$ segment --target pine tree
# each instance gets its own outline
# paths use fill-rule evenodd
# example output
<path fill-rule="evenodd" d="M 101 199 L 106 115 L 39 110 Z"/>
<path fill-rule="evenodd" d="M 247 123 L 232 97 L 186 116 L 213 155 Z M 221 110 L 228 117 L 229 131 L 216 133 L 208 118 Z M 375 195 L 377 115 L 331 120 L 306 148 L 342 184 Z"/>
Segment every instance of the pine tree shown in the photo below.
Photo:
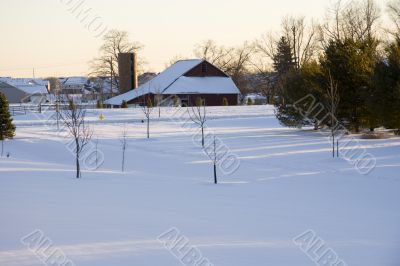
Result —
<path fill-rule="evenodd" d="M 334 80 L 338 82 L 339 93 L 341 97 L 340 109 L 338 113 L 338 119 L 347 123 L 354 131 L 358 132 L 361 127 L 374 129 L 377 125 L 375 115 L 368 106 L 368 100 L 374 97 L 372 80 L 377 60 L 377 42 L 374 40 L 358 40 L 347 39 L 331 41 L 325 50 L 325 54 L 322 60 L 322 65 L 325 72 L 330 71 Z"/>
<path fill-rule="evenodd" d="M 15 127 L 12 122 L 13 120 L 9 112 L 9 106 L 8 101 L 3 93 L 0 93 L 0 139 L 2 142 L 2 147 L 1 156 L 3 156 L 4 140 L 7 139 L 12 139 L 15 135 Z"/>
<path fill-rule="evenodd" d="M 388 116 L 385 125 L 388 128 L 392 128 L 397 129 L 396 134 L 400 135 L 400 40 L 396 41 L 398 42 L 392 44 L 388 49 L 389 57 L 388 55 L 389 77 L 392 82 L 389 91 L 386 104 L 389 106 L 389 111 L 386 115 Z"/>
<path fill-rule="evenodd" d="M 296 127 L 300 128 L 304 126 L 313 125 L 316 130 L 322 125 L 320 124 L 325 114 L 316 110 L 310 110 L 310 107 L 314 106 L 319 102 L 321 102 L 323 97 L 322 86 L 324 82 L 324 76 L 320 66 L 317 62 L 313 61 L 312 62 L 303 64 L 300 69 L 291 69 L 279 82 L 279 100 L 275 102 L 276 112 L 276 116 L 282 125 L 290 127 Z"/>
<path fill-rule="evenodd" d="M 296 127 L 300 128 L 307 125 L 314 125 L 315 130 L 321 126 L 318 122 L 322 114 L 313 113 L 307 114 L 311 105 L 315 104 L 312 99 L 319 101 L 322 99 L 322 92 L 321 85 L 323 82 L 323 75 L 320 65 L 314 61 L 304 64 L 298 69 L 296 68 L 290 51 L 290 47 L 288 43 L 285 44 L 283 37 L 280 42 L 280 46 L 286 55 L 281 57 L 286 59 L 277 70 L 282 72 L 280 75 L 278 72 L 278 80 L 276 85 L 279 97 L 279 99 L 275 102 L 276 112 L 276 116 L 282 125 L 290 127 Z M 314 98 L 306 96 L 311 94 Z"/>
<path fill-rule="evenodd" d="M 289 41 L 284 37 L 282 37 L 278 43 L 277 46 L 277 51 L 275 55 L 273 57 L 273 66 L 279 77 L 281 77 L 286 74 L 295 67 L 294 59 Z"/>
<path fill-rule="evenodd" d="M 388 45 L 390 46 L 386 47 L 387 57 L 381 59 L 375 68 L 375 72 L 373 80 L 374 82 L 374 96 L 371 102 L 372 111 L 378 118 L 380 124 L 389 129 L 396 129 L 395 133 L 400 134 L 400 41 Z"/>

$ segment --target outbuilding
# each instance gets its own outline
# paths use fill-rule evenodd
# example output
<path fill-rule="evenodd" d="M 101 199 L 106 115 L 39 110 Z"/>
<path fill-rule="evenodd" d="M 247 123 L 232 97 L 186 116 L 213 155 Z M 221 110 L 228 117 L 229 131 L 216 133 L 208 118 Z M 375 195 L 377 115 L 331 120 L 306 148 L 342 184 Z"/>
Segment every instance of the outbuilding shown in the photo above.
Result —
<path fill-rule="evenodd" d="M 116 107 L 121 106 L 123 101 L 127 102 L 130 105 L 143 105 L 150 99 L 154 105 L 158 101 L 162 102 L 162 105 L 170 105 L 178 103 L 183 106 L 192 106 L 198 103 L 198 99 L 202 99 L 207 106 L 238 105 L 241 92 L 230 77 L 220 69 L 205 60 L 199 59 L 193 59 L 191 60 L 180 60 L 159 74 L 149 81 L 135 89 L 105 101 L 105 104 Z"/>

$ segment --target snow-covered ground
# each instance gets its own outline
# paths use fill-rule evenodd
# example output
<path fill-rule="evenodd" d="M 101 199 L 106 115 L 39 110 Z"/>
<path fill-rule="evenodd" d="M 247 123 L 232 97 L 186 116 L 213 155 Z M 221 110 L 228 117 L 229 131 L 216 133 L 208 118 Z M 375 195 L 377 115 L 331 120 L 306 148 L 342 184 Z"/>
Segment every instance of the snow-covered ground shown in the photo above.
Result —
<path fill-rule="evenodd" d="M 21 242 L 21 238 L 38 229 L 52 242 L 52 247 L 63 252 L 76 266 L 101 265 L 182 265 L 182 261 L 157 240 L 158 236 L 172 228 L 176 228 L 190 241 L 188 247 L 196 247 L 209 262 L 216 266 L 257 265 L 289 266 L 330 265 L 314 261 L 293 242 L 293 238 L 310 229 L 324 242 L 324 250 L 331 248 L 348 266 L 400 266 L 400 138 L 393 138 L 379 140 L 358 140 L 357 149 L 364 149 L 377 159 L 376 167 L 367 175 L 362 175 L 346 159 L 332 159 L 329 141 L 320 133 L 307 130 L 282 128 L 273 115 L 273 108 L 266 106 L 246 107 L 208 108 L 207 132 L 215 133 L 239 160 L 240 166 L 232 175 L 224 175 L 219 171 L 219 185 L 212 184 L 212 165 L 190 134 L 182 131 L 184 121 L 179 122 L 170 109 L 162 109 L 161 119 L 157 118 L 159 113 L 154 109 L 151 125 L 151 139 L 145 139 L 145 123 L 140 122 L 144 117 L 140 109 L 90 111 L 88 115 L 94 130 L 94 139 L 98 139 L 98 150 L 104 154 L 104 164 L 97 171 L 84 171 L 82 180 L 74 179 L 74 159 L 54 125 L 46 121 L 48 114 L 33 114 L 15 117 L 17 135 L 14 140 L 6 142 L 5 149 L 12 156 L 0 159 L 0 265 L 43 265 L 39 258 Z M 121 172 L 121 148 L 120 139 L 124 125 L 129 132 L 126 172 Z M 98 119 L 101 113 L 105 120 Z"/>

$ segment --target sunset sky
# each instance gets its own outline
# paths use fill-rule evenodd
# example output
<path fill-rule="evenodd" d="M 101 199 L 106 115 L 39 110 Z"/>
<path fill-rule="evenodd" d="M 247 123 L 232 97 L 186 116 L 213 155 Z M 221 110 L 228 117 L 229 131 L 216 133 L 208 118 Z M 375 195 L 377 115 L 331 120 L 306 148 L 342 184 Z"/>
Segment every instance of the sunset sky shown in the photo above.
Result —
<path fill-rule="evenodd" d="M 148 63 L 145 70 L 160 71 L 164 68 L 165 63 L 176 55 L 191 56 L 195 44 L 207 39 L 214 39 L 217 43 L 229 46 L 239 45 L 247 40 L 251 41 L 268 31 L 278 29 L 283 15 L 302 15 L 312 18 L 322 19 L 331 0 L 224 0 L 157 0 L 149 1 L 115 0 L 111 1 L 99 0 L 18 0 L 7 1 L 3 0 L 0 4 L 0 30 L 1 34 L 0 65 L 0 76 L 32 77 L 34 67 L 36 77 L 79 75 L 85 75 L 89 72 L 88 61 L 95 57 L 102 42 L 100 35 L 104 29 L 115 29 L 127 31 L 132 41 L 139 41 L 145 46 L 142 55 Z"/>

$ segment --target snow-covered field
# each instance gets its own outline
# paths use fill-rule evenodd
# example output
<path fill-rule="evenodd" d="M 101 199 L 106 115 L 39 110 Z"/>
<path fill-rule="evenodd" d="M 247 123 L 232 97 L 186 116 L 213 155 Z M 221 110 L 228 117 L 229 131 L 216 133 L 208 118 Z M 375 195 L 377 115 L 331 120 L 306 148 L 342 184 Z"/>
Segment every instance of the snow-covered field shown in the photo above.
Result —
<path fill-rule="evenodd" d="M 220 185 L 212 185 L 212 165 L 199 146 L 193 143 L 192 136 L 182 131 L 182 123 L 174 119 L 171 110 L 163 109 L 160 120 L 155 109 L 151 126 L 151 139 L 145 139 L 145 123 L 140 123 L 144 116 L 140 109 L 92 111 L 88 114 L 94 130 L 94 139 L 99 139 L 98 148 L 104 155 L 104 164 L 97 171 L 84 171 L 82 180 L 74 179 L 74 159 L 54 125 L 46 124 L 47 114 L 39 116 L 35 114 L 14 117 L 18 132 L 15 140 L 5 142 L 5 149 L 12 156 L 0 159 L 0 265 L 43 265 L 39 258 L 20 239 L 38 228 L 52 243 L 52 249 L 64 253 L 76 266 L 101 265 L 192 265 L 180 260 L 179 256 L 186 249 L 171 252 L 156 238 L 171 228 L 175 228 L 190 241 L 186 248 L 196 247 L 213 266 L 259 265 L 288 266 L 330 265 L 316 259 L 320 253 L 330 247 L 347 266 L 400 266 L 400 138 L 393 138 L 379 140 L 359 140 L 357 149 L 365 149 L 377 159 L 376 167 L 367 175 L 362 175 L 346 159 L 332 159 L 329 141 L 320 133 L 307 130 L 282 128 L 273 115 L 273 108 L 266 106 L 248 107 L 208 108 L 207 132 L 215 133 L 240 161 L 240 167 L 231 175 L 219 174 Z M 307 255 L 292 239 L 308 230 L 312 230 L 324 245 L 318 252 L 318 244 Z M 124 124 L 128 131 L 127 170 L 121 173 L 121 150 L 120 139 Z M 101 113 L 106 117 L 102 122 L 98 117 Z"/>

